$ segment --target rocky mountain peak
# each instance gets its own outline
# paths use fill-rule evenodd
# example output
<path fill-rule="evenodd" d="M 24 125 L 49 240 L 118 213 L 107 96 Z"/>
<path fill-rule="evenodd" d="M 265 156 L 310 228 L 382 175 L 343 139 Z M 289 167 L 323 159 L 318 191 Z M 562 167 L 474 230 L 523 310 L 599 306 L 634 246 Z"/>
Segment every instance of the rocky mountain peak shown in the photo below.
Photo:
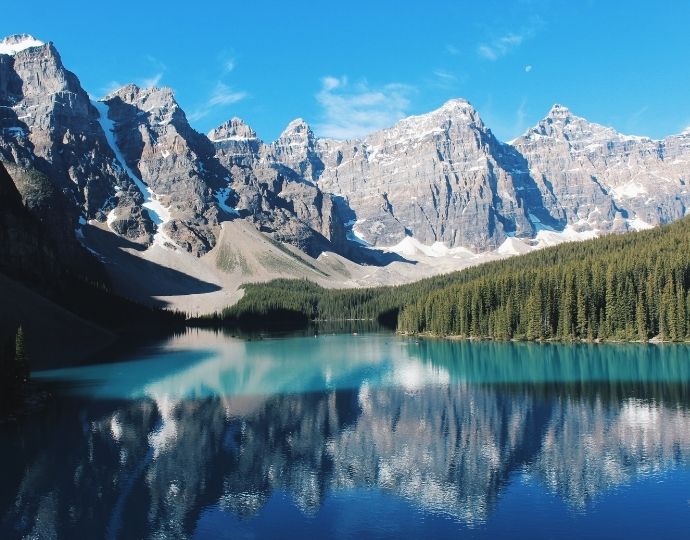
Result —
<path fill-rule="evenodd" d="M 233 117 L 208 133 L 208 137 L 212 142 L 252 140 L 257 139 L 257 134 L 250 126 L 241 119 L 237 117 Z"/>
<path fill-rule="evenodd" d="M 554 141 L 559 141 L 570 146 L 576 146 L 580 143 L 587 144 L 603 140 L 620 141 L 639 138 L 624 136 L 612 128 L 603 126 L 589 121 L 572 113 L 567 107 L 556 103 L 543 119 L 539 121 L 537 125 L 531 128 L 523 135 L 512 141 L 518 145 L 523 142 L 547 139 Z"/>
<path fill-rule="evenodd" d="M 128 103 L 143 102 L 150 100 L 152 105 L 156 106 L 169 105 L 173 105 L 177 106 L 172 88 L 166 87 L 158 87 L 142 88 L 135 84 L 130 83 L 110 94 L 110 97 L 119 97 L 124 101 Z"/>
<path fill-rule="evenodd" d="M 478 113 L 468 101 L 457 97 L 446 102 L 439 108 L 426 114 L 410 116 L 401 120 L 391 128 L 385 129 L 378 133 L 371 134 L 366 140 L 380 139 L 382 134 L 385 140 L 394 141 L 405 144 L 424 139 L 430 136 L 446 136 L 451 130 L 456 134 L 452 137 L 456 139 L 460 132 L 468 129 L 475 129 L 486 130 Z"/>
<path fill-rule="evenodd" d="M 314 139 L 314 135 L 312 130 L 305 120 L 301 118 L 297 118 L 289 123 L 280 135 L 278 140 L 285 139 Z"/>
<path fill-rule="evenodd" d="M 563 105 L 557 103 L 552 106 L 547 115 L 547 118 L 558 119 L 562 119 L 567 117 L 572 116 L 570 109 Z"/>
<path fill-rule="evenodd" d="M 14 34 L 6 37 L 0 41 L 0 54 L 12 55 L 29 48 L 43 46 L 45 43 L 28 34 Z"/>
<path fill-rule="evenodd" d="M 164 125 L 176 122 L 187 125 L 186 117 L 176 101 L 172 89 L 168 87 L 160 87 L 142 88 L 134 84 L 128 84 L 108 96 L 105 101 L 121 100 L 125 104 L 132 106 L 148 116 L 151 123 L 155 125 Z"/>
<path fill-rule="evenodd" d="M 477 113 L 469 101 L 463 98 L 454 98 L 445 102 L 437 111 L 441 111 L 454 114 L 461 113 Z"/>

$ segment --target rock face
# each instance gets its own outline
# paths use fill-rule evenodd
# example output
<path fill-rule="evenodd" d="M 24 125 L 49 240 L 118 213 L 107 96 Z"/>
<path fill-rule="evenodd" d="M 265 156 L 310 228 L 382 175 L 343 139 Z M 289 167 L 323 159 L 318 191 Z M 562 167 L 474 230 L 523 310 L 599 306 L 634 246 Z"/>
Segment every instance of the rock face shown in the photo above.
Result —
<path fill-rule="evenodd" d="M 98 114 L 75 75 L 65 69 L 58 53 L 52 44 L 44 44 L 28 36 L 13 36 L 0 42 L 0 159 L 14 163 L 25 169 L 38 171 L 46 176 L 57 190 L 70 204 L 58 211 L 54 206 L 37 201 L 35 207 L 38 217 L 45 217 L 46 212 L 54 213 L 49 229 L 59 241 L 68 235 L 73 238 L 78 218 L 105 220 L 106 213 L 117 204 L 116 193 L 121 192 L 123 201 L 137 198 L 135 187 L 114 162 L 114 156 L 98 123 Z"/>
<path fill-rule="evenodd" d="M 570 224 L 576 231 L 615 232 L 661 224 L 684 216 L 688 205 L 687 179 L 690 171 L 690 136 L 684 134 L 659 141 L 623 135 L 573 115 L 564 107 L 557 104 L 539 124 L 510 144 L 500 143 L 482 123 L 476 111 L 464 100 L 452 100 L 433 113 L 403 120 L 394 127 L 373 134 L 360 141 L 319 141 L 319 151 L 325 166 L 318 184 L 324 190 L 342 195 L 357 216 L 355 232 L 370 244 L 390 246 L 409 234 L 425 244 L 441 242 L 450 247 L 464 246 L 478 252 L 495 248 L 509 236 L 532 237 L 542 228 L 561 230 Z"/>
<path fill-rule="evenodd" d="M 346 238 L 345 226 L 334 197 L 320 189 L 315 183 L 324 166 L 316 154 L 317 140 L 308 125 L 302 120 L 293 121 L 275 143 L 264 144 L 252 129 L 239 119 L 235 118 L 209 132 L 209 139 L 213 142 L 219 162 L 230 172 L 232 197 L 236 211 L 254 222 L 261 230 L 272 233 L 277 240 L 293 244 L 311 255 L 316 255 L 325 249 L 345 250 Z"/>
<path fill-rule="evenodd" d="M 537 186 L 531 178 L 524 159 L 510 146 L 499 142 L 482 122 L 478 114 L 466 100 L 453 100 L 428 115 L 406 118 L 391 128 L 374 133 L 361 140 L 343 141 L 320 140 L 319 151 L 325 167 L 318 184 L 323 190 L 341 195 L 356 215 L 355 232 L 370 244 L 388 246 L 398 243 L 408 234 L 425 244 L 442 242 L 451 247 L 462 246 L 481 251 L 498 247 L 508 235 L 531 236 L 535 231 L 529 212 L 543 219 L 547 217 Z"/>
<path fill-rule="evenodd" d="M 104 99 L 105 107 L 102 112 L 113 122 L 114 141 L 135 181 L 139 180 L 145 184 L 144 191 L 150 190 L 149 196 L 160 204 L 169 215 L 151 216 L 161 230 L 178 246 L 197 255 L 205 252 L 215 244 L 215 230 L 218 224 L 219 209 L 213 195 L 228 185 L 227 173 L 214 157 L 214 148 L 208 139 L 191 128 L 184 113 L 175 100 L 171 90 L 167 88 L 142 89 L 134 85 L 127 85 Z"/>
<path fill-rule="evenodd" d="M 394 247 L 409 236 L 419 243 L 484 252 L 494 250 L 512 237 L 537 245 L 542 229 L 562 239 L 644 228 L 684 217 L 690 202 L 687 185 L 690 175 L 690 132 L 657 140 L 627 136 L 573 115 L 567 108 L 556 104 L 542 121 L 509 144 L 498 141 L 467 100 L 453 99 L 431 113 L 410 117 L 361 139 L 344 141 L 318 139 L 304 119 L 293 120 L 274 143 L 264 143 L 244 121 L 234 117 L 205 136 L 192 129 L 170 89 L 126 86 L 100 101 L 90 101 L 75 75 L 65 69 L 55 48 L 23 34 L 0 41 L 0 158 L 28 172 L 36 171 L 48 178 L 58 196 L 34 199 L 31 209 L 65 245 L 88 219 L 106 222 L 110 231 L 148 247 L 154 243 L 200 256 L 215 246 L 222 220 L 245 219 L 277 240 L 293 244 L 313 256 L 327 249 L 351 256 L 357 239 L 378 247 Z M 49 200 L 65 200 L 57 218 Z"/>
<path fill-rule="evenodd" d="M 686 133 L 656 141 L 646 138 L 621 135 L 612 129 L 589 122 L 572 114 L 566 107 L 555 105 L 544 119 L 513 142 L 514 147 L 526 158 L 532 176 L 538 183 L 544 197 L 551 196 L 553 203 L 547 206 L 552 217 L 582 228 L 606 232 L 669 222 L 684 216 L 690 200 L 686 185 L 690 177 L 690 136 Z"/>

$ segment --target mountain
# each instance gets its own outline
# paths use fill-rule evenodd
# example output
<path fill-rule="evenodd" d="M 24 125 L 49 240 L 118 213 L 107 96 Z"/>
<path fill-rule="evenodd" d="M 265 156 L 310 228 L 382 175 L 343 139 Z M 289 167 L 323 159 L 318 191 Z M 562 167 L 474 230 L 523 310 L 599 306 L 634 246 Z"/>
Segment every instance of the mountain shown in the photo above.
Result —
<path fill-rule="evenodd" d="M 84 245 L 103 261 L 113 283 L 137 299 L 202 311 L 220 308 L 235 298 L 242 283 L 279 277 L 312 276 L 318 267 L 322 285 L 347 287 L 405 282 L 562 242 L 651 227 L 684 217 L 689 206 L 690 132 L 655 140 L 625 135 L 585 120 L 558 104 L 538 124 L 508 144 L 497 139 L 469 102 L 456 98 L 427 114 L 406 118 L 391 127 L 354 140 L 319 139 L 304 119 L 293 120 L 275 142 L 263 142 L 249 125 L 234 117 L 205 135 L 194 131 L 170 88 L 143 88 L 130 84 L 97 101 L 88 96 L 75 74 L 65 68 L 55 47 L 25 34 L 0 40 L 0 154 L 32 214 L 44 225 L 61 257 L 77 265 Z M 256 262 L 253 266 L 226 265 L 228 255 Z M 170 271 L 190 277 L 171 282 Z M 187 295 L 183 283 L 194 283 Z M 287 257 L 292 264 L 275 264 Z"/>
<path fill-rule="evenodd" d="M 532 177 L 536 179 L 544 196 L 551 195 L 554 201 L 549 207 L 551 215 L 569 225 L 602 233 L 643 228 L 673 221 L 686 215 L 690 200 L 687 184 L 690 180 L 690 134 L 685 133 L 656 141 L 643 137 L 627 136 L 574 115 L 565 106 L 555 105 L 541 122 L 511 143 L 525 157 Z"/>

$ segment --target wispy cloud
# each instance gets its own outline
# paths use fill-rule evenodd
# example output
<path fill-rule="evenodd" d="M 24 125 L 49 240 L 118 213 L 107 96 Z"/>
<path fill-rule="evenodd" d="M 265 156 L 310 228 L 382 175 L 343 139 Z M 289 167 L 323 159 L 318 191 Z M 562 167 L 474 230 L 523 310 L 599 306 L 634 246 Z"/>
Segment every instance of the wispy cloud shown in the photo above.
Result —
<path fill-rule="evenodd" d="M 163 72 L 158 72 L 149 77 L 141 78 L 138 82 L 139 86 L 146 88 L 159 86 L 158 85 L 161 80 L 163 76 Z"/>
<path fill-rule="evenodd" d="M 328 76 L 321 79 L 321 89 L 315 96 L 321 108 L 321 120 L 315 127 L 320 136 L 344 139 L 359 137 L 391 125 L 405 116 L 410 103 L 409 96 L 415 89 L 411 86 L 399 83 L 392 83 L 379 87 L 372 87 L 365 81 L 351 85 L 346 77 L 339 78 Z"/>
<path fill-rule="evenodd" d="M 453 74 L 445 70 L 439 69 L 433 71 L 434 76 L 441 80 L 448 82 L 453 82 L 457 81 L 457 77 Z"/>
<path fill-rule="evenodd" d="M 451 44 L 446 44 L 446 52 L 451 55 L 454 56 L 458 56 L 462 53 L 461 52 L 457 47 Z"/>
<path fill-rule="evenodd" d="M 247 93 L 243 91 L 235 91 L 229 86 L 221 82 L 218 82 L 210 98 L 209 103 L 211 106 L 226 105 L 232 104 L 243 100 L 247 95 Z"/>
<path fill-rule="evenodd" d="M 222 82 L 217 82 L 213 90 L 204 104 L 189 113 L 188 116 L 189 120 L 194 121 L 201 119 L 209 115 L 216 108 L 233 104 L 243 100 L 249 95 L 246 92 L 233 89 L 232 87 Z"/>
<path fill-rule="evenodd" d="M 124 85 L 118 81 L 112 80 L 105 84 L 99 91 L 100 95 L 103 97 L 107 96 L 114 92 L 120 88 Z"/>
<path fill-rule="evenodd" d="M 630 114 L 628 116 L 625 120 L 624 128 L 629 132 L 635 132 L 640 129 L 644 129 L 645 125 L 641 125 L 641 121 L 649 109 L 649 105 L 644 105 L 638 109 Z"/>
<path fill-rule="evenodd" d="M 515 122 L 513 130 L 514 134 L 520 134 L 524 132 L 527 127 L 525 124 L 527 113 L 526 108 L 527 104 L 527 100 L 523 99 L 518 107 L 515 112 Z"/>
<path fill-rule="evenodd" d="M 498 105 L 490 94 L 485 101 L 479 108 L 484 123 L 489 126 L 498 139 L 504 141 L 510 141 L 521 135 L 530 127 L 532 115 L 530 113 L 528 99 L 523 97 L 520 102 L 505 109 L 503 99 Z"/>
<path fill-rule="evenodd" d="M 152 72 L 154 73 L 146 77 L 139 78 L 137 81 L 138 85 L 145 88 L 154 87 L 158 86 L 167 68 L 166 64 L 152 55 L 148 54 L 143 57 L 151 66 Z"/>
<path fill-rule="evenodd" d="M 528 36 L 528 32 L 523 33 L 509 33 L 498 38 L 488 43 L 483 43 L 478 46 L 478 52 L 480 56 L 487 60 L 494 61 L 504 56 L 517 47 L 521 45 Z"/>
<path fill-rule="evenodd" d="M 431 75 L 426 82 L 432 87 L 447 90 L 456 89 L 461 81 L 466 77 L 462 74 L 458 75 L 445 69 L 434 69 Z"/>

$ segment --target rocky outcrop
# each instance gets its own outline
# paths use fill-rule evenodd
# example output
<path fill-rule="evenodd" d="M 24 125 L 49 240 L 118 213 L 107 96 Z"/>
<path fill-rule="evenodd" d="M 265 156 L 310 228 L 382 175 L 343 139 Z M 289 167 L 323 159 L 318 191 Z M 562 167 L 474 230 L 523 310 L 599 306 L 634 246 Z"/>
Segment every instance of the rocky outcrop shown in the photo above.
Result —
<path fill-rule="evenodd" d="M 623 135 L 610 128 L 595 124 L 574 115 L 565 106 L 555 105 L 541 122 L 511 143 L 527 161 L 531 175 L 539 185 L 542 195 L 553 200 L 547 207 L 552 216 L 580 228 L 594 230 L 603 233 L 666 223 L 684 216 L 690 200 L 686 184 L 690 178 L 690 136 L 686 134 L 668 137 L 658 142 L 648 138 Z"/>
<path fill-rule="evenodd" d="M 27 170 L 34 170 L 48 178 L 53 187 L 69 204 L 56 208 L 47 200 L 36 199 L 30 207 L 59 241 L 69 235 L 73 240 L 77 218 L 105 220 L 108 212 L 118 204 L 117 193 L 121 194 L 120 200 L 130 203 L 138 198 L 135 187 L 115 162 L 115 158 L 99 125 L 97 112 L 74 74 L 66 70 L 57 51 L 51 43 L 43 44 L 28 36 L 14 36 L 5 39 L 0 47 L 0 157 Z"/>
<path fill-rule="evenodd" d="M 428 115 L 406 118 L 391 128 L 374 133 L 361 140 L 343 141 L 324 140 L 319 142 L 319 151 L 325 166 L 319 180 L 320 189 L 343 196 L 356 216 L 355 232 L 369 244 L 387 246 L 396 244 L 409 234 L 424 244 L 442 242 L 451 247 L 462 246 L 481 251 L 498 247 L 508 235 L 531 236 L 536 232 L 528 212 L 545 217 L 542 200 L 523 159 L 512 147 L 499 142 L 481 120 L 478 114 L 466 100 L 453 100 Z"/>
<path fill-rule="evenodd" d="M 214 148 L 208 139 L 191 128 L 184 113 L 175 100 L 171 90 L 167 88 L 142 89 L 134 85 L 127 85 L 104 99 L 108 117 L 114 124 L 115 142 L 122 154 L 128 168 L 151 190 L 151 194 L 170 214 L 169 221 L 161 218 L 158 224 L 176 245 L 197 255 L 202 254 L 215 245 L 219 209 L 213 194 L 227 186 L 227 172 L 222 169 L 214 156 Z"/>
<path fill-rule="evenodd" d="M 271 233 L 276 240 L 289 243 L 314 256 L 327 249 L 341 251 L 345 249 L 346 239 L 345 226 L 334 197 L 322 191 L 314 182 L 323 166 L 316 156 L 316 138 L 307 124 L 300 120 L 291 123 L 275 143 L 265 145 L 250 127 L 239 119 L 234 118 L 209 133 L 209 139 L 213 142 L 219 162 L 230 172 L 231 190 L 229 196 L 238 214 L 255 223 L 262 231 Z"/>

